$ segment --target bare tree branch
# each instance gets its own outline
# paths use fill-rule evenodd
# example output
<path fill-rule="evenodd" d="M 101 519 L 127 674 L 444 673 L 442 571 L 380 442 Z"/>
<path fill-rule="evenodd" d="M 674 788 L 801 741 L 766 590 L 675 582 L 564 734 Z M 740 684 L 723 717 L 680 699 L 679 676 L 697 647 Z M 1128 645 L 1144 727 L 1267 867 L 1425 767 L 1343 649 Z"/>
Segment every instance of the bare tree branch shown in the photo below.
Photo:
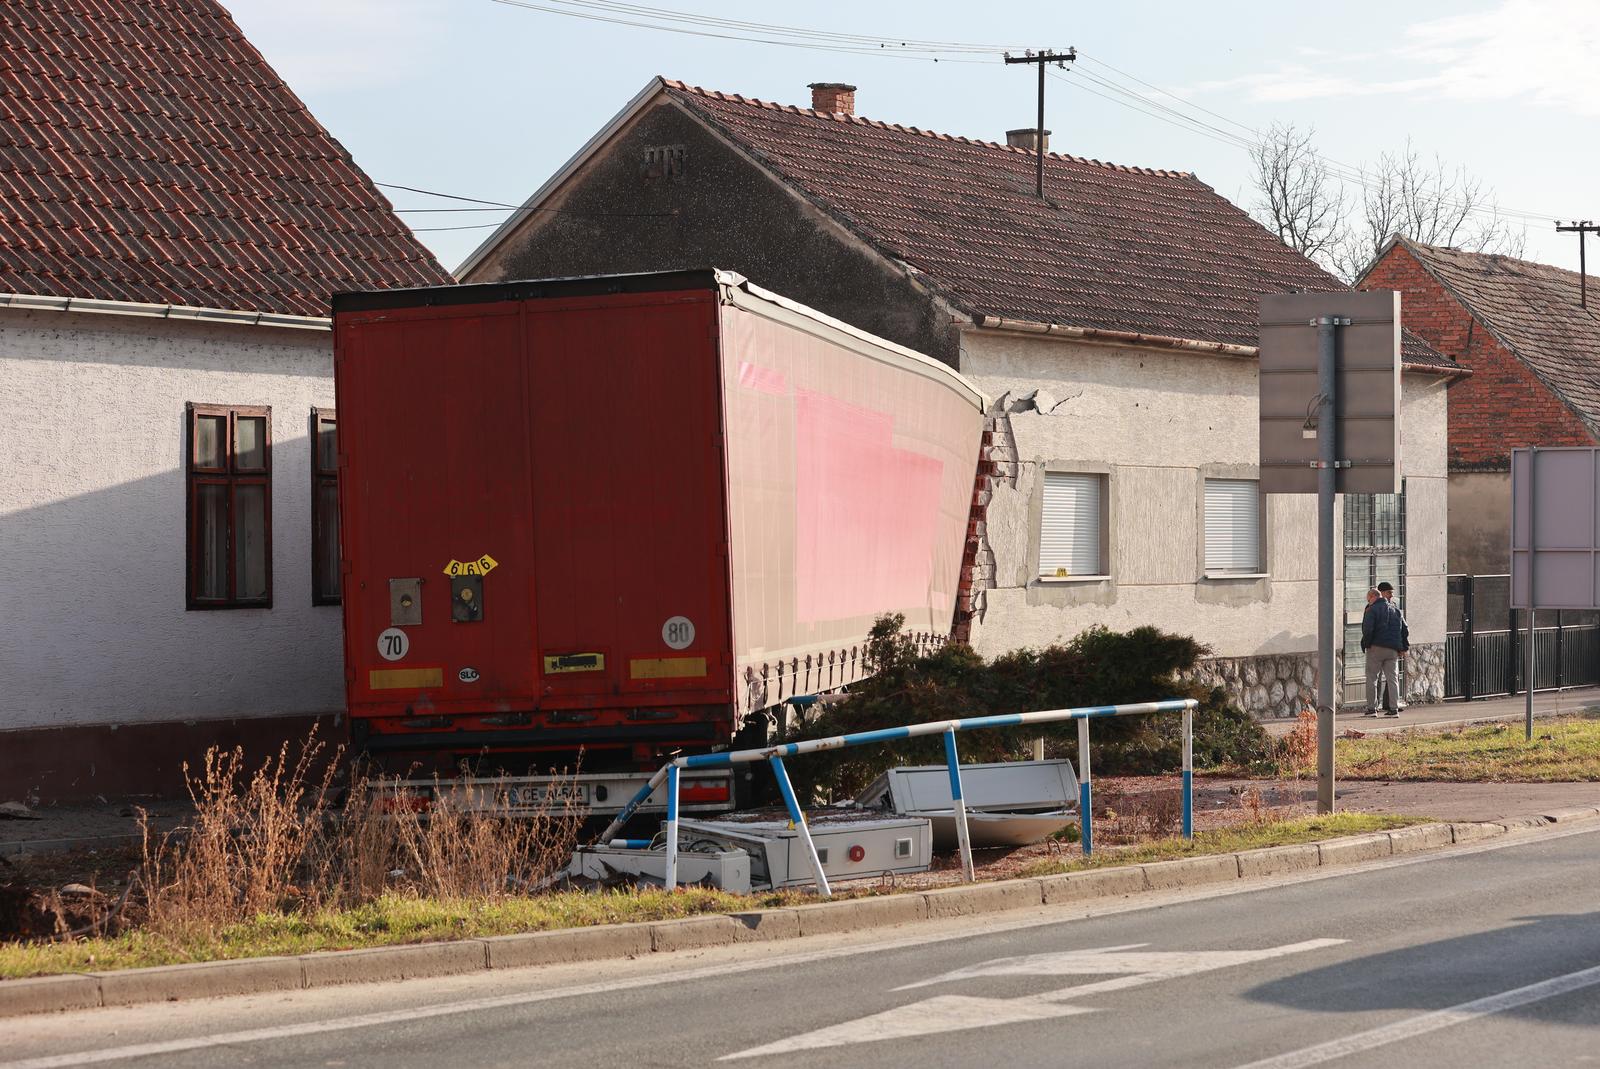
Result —
<path fill-rule="evenodd" d="M 1314 131 L 1300 132 L 1292 125 L 1275 124 L 1252 150 L 1258 217 L 1286 243 L 1349 282 L 1360 275 L 1393 236 L 1398 234 L 1420 243 L 1517 256 L 1525 250 L 1526 231 L 1500 215 L 1492 193 L 1463 167 L 1450 168 L 1439 156 L 1425 162 L 1409 139 L 1401 151 L 1381 154 L 1375 166 L 1362 168 L 1352 184 L 1356 187 L 1353 197 L 1314 146 Z"/>

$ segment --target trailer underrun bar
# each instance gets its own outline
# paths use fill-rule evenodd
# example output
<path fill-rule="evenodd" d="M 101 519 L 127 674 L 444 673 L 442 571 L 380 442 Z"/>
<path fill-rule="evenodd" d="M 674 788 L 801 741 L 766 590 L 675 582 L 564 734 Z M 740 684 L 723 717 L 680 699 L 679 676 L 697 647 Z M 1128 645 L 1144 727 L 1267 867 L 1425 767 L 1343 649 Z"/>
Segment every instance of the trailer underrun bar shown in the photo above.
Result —
<path fill-rule="evenodd" d="M 728 767 L 765 761 L 771 764 L 791 823 L 799 832 L 812 863 L 819 895 L 829 898 L 831 891 L 783 761 L 786 757 L 938 734 L 943 735 L 954 803 L 954 813 L 965 882 L 975 880 L 971 844 L 961 786 L 960 768 L 955 738 L 956 732 L 1078 720 L 1081 847 L 1085 856 L 1092 855 L 1092 798 L 1089 724 L 1092 719 L 1174 712 L 1182 713 L 1182 835 L 1189 840 L 1193 835 L 1192 735 L 1196 699 L 1172 699 L 1152 702 L 1071 708 L 928 722 L 752 749 L 678 757 L 662 766 L 617 815 L 598 840 L 610 843 L 636 811 L 664 781 L 668 787 L 665 887 L 672 890 L 677 884 L 677 820 L 679 772 L 684 769 Z"/>

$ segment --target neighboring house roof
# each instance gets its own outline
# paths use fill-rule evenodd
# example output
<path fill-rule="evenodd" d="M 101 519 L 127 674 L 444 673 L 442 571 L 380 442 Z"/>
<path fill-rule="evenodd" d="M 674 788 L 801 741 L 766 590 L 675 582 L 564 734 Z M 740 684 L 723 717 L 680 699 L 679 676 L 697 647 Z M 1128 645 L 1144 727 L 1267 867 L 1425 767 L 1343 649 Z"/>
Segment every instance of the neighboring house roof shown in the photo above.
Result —
<path fill-rule="evenodd" d="M 1600 426 L 1600 284 L 1588 287 L 1596 290 L 1596 303 L 1586 308 L 1580 305 L 1580 278 L 1576 272 L 1507 256 L 1426 245 L 1397 236 L 1384 248 L 1374 266 L 1398 246 L 1404 249 L 1492 335 L 1570 405 L 1590 426 Z"/>
<path fill-rule="evenodd" d="M 1166 339 L 1248 347 L 1257 345 L 1260 293 L 1344 290 L 1344 283 L 1292 249 L 1192 174 L 1124 166 L 1050 153 L 1045 157 L 1045 202 L 1034 195 L 1036 155 L 1024 150 L 841 114 L 767 102 L 657 79 L 528 203 L 533 205 L 635 112 L 663 92 L 881 254 L 905 264 L 928 289 L 980 323 L 1002 320 L 1069 326 L 1131 341 Z M 1462 370 L 1418 338 L 1407 335 L 1404 357 L 1408 363 Z M 464 274 L 523 220 L 519 212 L 461 267 Z"/>
<path fill-rule="evenodd" d="M 227 12 L 212 0 L 11 0 L 0 9 L 0 291 L 325 317 L 335 291 L 451 283 L 452 279 L 393 213 L 391 205 L 244 37 Z"/>

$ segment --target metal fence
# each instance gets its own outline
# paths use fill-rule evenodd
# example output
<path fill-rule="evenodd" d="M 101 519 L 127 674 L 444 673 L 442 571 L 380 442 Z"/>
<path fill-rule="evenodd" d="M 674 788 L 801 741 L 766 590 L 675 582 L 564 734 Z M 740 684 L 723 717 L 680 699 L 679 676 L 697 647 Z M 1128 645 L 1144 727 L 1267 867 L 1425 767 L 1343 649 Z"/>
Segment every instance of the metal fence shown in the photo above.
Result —
<path fill-rule="evenodd" d="M 665 783 L 667 790 L 665 886 L 670 891 L 676 887 L 678 848 L 678 806 L 681 770 L 768 762 L 771 766 L 793 828 L 797 829 L 810 861 L 818 892 L 825 898 L 832 894 L 798 800 L 791 785 L 783 759 L 809 753 L 938 734 L 943 736 L 964 877 L 968 883 L 974 880 L 973 856 L 962 790 L 956 736 L 958 732 L 1074 720 L 1078 722 L 1080 845 L 1085 856 L 1092 854 L 1092 783 L 1089 724 L 1092 719 L 1158 713 L 1182 713 L 1181 795 L 1183 837 L 1193 838 L 1192 736 L 1196 699 L 1170 699 L 1161 701 L 993 715 L 922 723 L 752 749 L 675 757 L 656 772 L 600 835 L 597 841 L 632 850 L 649 844 L 634 840 L 614 839 L 640 805 Z"/>
<path fill-rule="evenodd" d="M 1522 693 L 1526 684 L 1527 612 L 1509 607 L 1509 575 L 1452 575 L 1447 578 L 1447 628 L 1445 654 L 1445 697 L 1466 699 Z M 1534 687 L 1535 691 L 1600 684 L 1600 615 L 1594 612 L 1545 610 L 1536 614 Z"/>

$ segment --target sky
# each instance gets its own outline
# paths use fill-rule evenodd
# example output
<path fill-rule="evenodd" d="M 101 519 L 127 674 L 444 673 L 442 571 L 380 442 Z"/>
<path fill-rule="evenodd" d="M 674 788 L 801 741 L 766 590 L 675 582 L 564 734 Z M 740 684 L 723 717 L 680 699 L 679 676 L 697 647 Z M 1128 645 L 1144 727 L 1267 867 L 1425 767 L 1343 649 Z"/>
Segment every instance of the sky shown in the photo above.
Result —
<path fill-rule="evenodd" d="M 369 175 L 380 182 L 512 204 L 524 200 L 657 74 L 726 92 L 809 106 L 808 82 L 839 81 L 857 85 L 856 113 L 870 118 L 999 142 L 1006 130 L 1035 123 L 1035 70 L 1001 63 L 1003 49 L 1076 47 L 1082 59 L 1046 82 L 1051 150 L 1126 164 L 1190 171 L 1241 207 L 1255 206 L 1247 142 L 1276 122 L 1313 130 L 1323 155 L 1353 170 L 1406 147 L 1469 170 L 1526 231 L 1526 257 L 1576 269 L 1576 236 L 1554 233 L 1554 219 L 1600 218 L 1600 138 L 1600 4 L 1589 0 L 1297 3 L 1195 2 L 838 2 L 714 4 L 706 0 L 639 0 L 653 8 L 837 33 L 988 46 L 994 51 L 947 51 L 937 63 L 895 48 L 840 52 L 633 28 L 537 9 L 553 7 L 602 14 L 597 5 L 550 0 L 223 0 L 247 35 Z M 403 218 L 452 270 L 491 233 L 504 210 L 437 211 L 465 204 L 386 188 Z"/>

